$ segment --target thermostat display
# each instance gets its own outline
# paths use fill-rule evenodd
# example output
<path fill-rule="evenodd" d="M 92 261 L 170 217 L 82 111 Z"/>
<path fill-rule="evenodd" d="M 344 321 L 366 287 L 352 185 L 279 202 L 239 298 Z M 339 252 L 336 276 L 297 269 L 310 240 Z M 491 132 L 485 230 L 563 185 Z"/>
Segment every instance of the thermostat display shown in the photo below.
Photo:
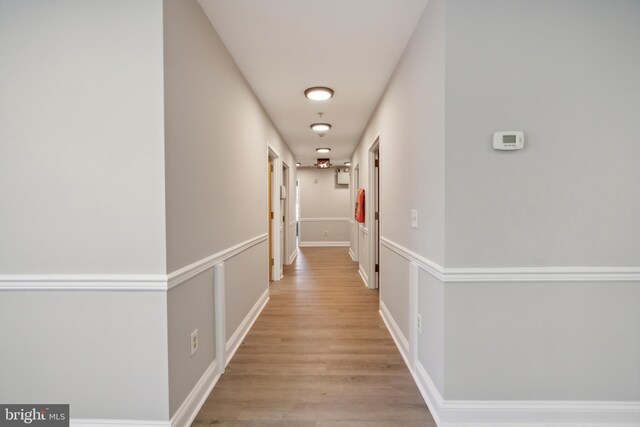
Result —
<path fill-rule="evenodd" d="M 521 131 L 503 131 L 501 132 L 495 132 L 493 135 L 493 148 L 497 150 L 516 150 L 524 148 L 524 133 Z"/>

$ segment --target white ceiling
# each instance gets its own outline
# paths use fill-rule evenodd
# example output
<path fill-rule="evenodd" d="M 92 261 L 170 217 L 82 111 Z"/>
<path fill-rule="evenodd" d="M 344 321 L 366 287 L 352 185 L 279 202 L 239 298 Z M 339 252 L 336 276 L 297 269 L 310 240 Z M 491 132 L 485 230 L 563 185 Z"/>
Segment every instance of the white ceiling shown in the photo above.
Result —
<path fill-rule="evenodd" d="M 350 157 L 425 7 L 428 0 L 199 0 L 200 4 L 279 131 L 296 156 L 305 165 L 312 164 L 317 157 L 331 157 L 333 164 L 341 164 Z M 303 91 L 310 86 L 328 86 L 335 90 L 334 98 L 324 102 L 310 101 L 304 97 Z M 315 122 L 327 122 L 332 124 L 332 128 L 322 139 L 308 127 Z M 331 147 L 330 155 L 317 155 L 315 147 Z M 318 119 L 318 112 L 324 112 L 322 119 Z"/>

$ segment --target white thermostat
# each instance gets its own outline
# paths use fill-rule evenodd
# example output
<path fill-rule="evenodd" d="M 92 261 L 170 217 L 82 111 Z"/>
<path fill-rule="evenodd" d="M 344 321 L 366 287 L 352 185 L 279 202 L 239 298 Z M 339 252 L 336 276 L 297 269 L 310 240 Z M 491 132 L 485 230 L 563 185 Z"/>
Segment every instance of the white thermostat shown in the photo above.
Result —
<path fill-rule="evenodd" d="M 524 148 L 524 133 L 521 131 L 503 131 L 501 132 L 495 132 L 493 135 L 493 148 L 497 150 L 516 150 Z"/>

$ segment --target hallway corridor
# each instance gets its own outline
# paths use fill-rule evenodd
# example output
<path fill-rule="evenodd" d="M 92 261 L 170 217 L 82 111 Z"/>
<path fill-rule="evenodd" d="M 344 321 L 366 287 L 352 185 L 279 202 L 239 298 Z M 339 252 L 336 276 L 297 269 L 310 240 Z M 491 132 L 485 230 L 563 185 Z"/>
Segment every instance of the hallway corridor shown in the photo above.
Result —
<path fill-rule="evenodd" d="M 358 264 L 351 261 L 346 248 L 307 248 L 299 248 L 299 254 L 293 265 L 285 267 L 284 279 L 271 285 L 269 302 L 249 333 L 194 421 L 194 426 L 220 425 L 228 426 L 354 427 L 436 426 L 395 345 L 378 313 L 378 292 L 365 288 L 358 274 Z"/>

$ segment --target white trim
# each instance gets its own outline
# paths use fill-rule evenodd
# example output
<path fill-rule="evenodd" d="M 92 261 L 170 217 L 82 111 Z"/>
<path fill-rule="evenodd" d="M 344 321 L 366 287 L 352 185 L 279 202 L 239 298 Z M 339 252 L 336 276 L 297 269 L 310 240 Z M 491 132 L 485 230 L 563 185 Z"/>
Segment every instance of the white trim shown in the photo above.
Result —
<path fill-rule="evenodd" d="M 418 350 L 419 335 L 417 322 L 417 318 L 419 311 L 418 303 L 419 297 L 419 267 L 415 262 L 410 262 L 409 265 L 409 339 L 408 344 L 410 367 L 414 369 L 418 359 Z"/>
<path fill-rule="evenodd" d="M 369 235 L 369 231 L 368 228 L 367 228 L 360 223 L 358 229 L 359 227 L 359 232 L 361 232 L 366 235 Z"/>
<path fill-rule="evenodd" d="M 299 221 L 302 222 L 346 222 L 350 221 L 350 218 L 300 218 Z"/>
<path fill-rule="evenodd" d="M 421 256 L 414 252 L 382 236 L 380 238 L 381 245 L 387 248 L 406 259 L 415 263 L 420 267 L 438 279 L 444 282 L 444 268 L 438 264 Z"/>
<path fill-rule="evenodd" d="M 432 416 L 438 427 L 444 427 L 445 425 L 442 420 L 441 415 L 443 399 L 432 380 L 419 360 L 415 360 L 415 369 L 409 368 L 410 372 Z"/>
<path fill-rule="evenodd" d="M 282 245 L 287 244 L 279 238 L 279 230 L 280 224 L 279 219 L 282 216 L 280 198 L 280 187 L 283 183 L 282 166 L 283 160 L 278 151 L 268 144 L 268 157 L 271 158 L 273 167 L 271 183 L 271 207 L 273 214 L 273 220 L 267 219 L 267 227 L 271 227 L 272 238 L 271 245 L 273 261 L 272 275 L 269 279 L 275 281 L 279 281 L 282 275 Z"/>
<path fill-rule="evenodd" d="M 189 427 L 192 423 L 221 376 L 219 368 L 216 360 L 214 360 L 207 369 L 175 413 L 171 418 L 170 427 Z"/>
<path fill-rule="evenodd" d="M 408 260 L 416 263 L 424 270 L 443 282 L 640 282 L 640 267 L 533 267 L 479 268 L 446 268 L 384 237 L 380 237 L 381 244 L 392 251 Z"/>
<path fill-rule="evenodd" d="M 218 366 L 219 374 L 224 373 L 227 358 L 226 349 L 226 301 L 225 292 L 226 282 L 225 267 L 224 263 L 220 263 L 214 266 L 214 308 L 216 340 L 215 345 L 216 357 L 219 362 Z"/>
<path fill-rule="evenodd" d="M 289 260 L 289 265 L 293 263 L 297 257 L 298 255 L 298 251 L 296 247 L 296 250 L 290 255 Z"/>
<path fill-rule="evenodd" d="M 171 427 L 170 421 L 139 420 L 104 419 L 76 419 L 72 418 L 69 420 L 70 426 L 77 427 L 150 427 Z"/>
<path fill-rule="evenodd" d="M 168 275 L 168 289 L 171 289 L 184 283 L 189 279 L 205 271 L 214 267 L 215 265 L 225 261 L 242 252 L 268 239 L 268 234 L 265 233 L 219 252 L 193 263 L 173 272 Z"/>
<path fill-rule="evenodd" d="M 254 323 L 266 305 L 269 299 L 269 285 L 267 282 L 267 287 L 263 293 L 238 327 L 226 344 L 226 365 L 232 359 L 236 352 Z"/>
<path fill-rule="evenodd" d="M 297 221 L 293 221 L 289 223 L 289 227 L 292 228 L 290 227 L 295 227 L 296 223 L 297 223 Z"/>
<path fill-rule="evenodd" d="M 396 345 L 408 368 L 410 364 L 408 357 L 409 347 L 408 341 L 401 331 L 395 320 L 390 313 L 382 300 L 380 300 L 379 313 L 388 330 Z"/>
<path fill-rule="evenodd" d="M 359 267 L 358 271 L 362 280 L 364 283 L 365 287 L 369 288 L 368 281 L 368 277 L 366 271 L 361 263 L 360 265 L 359 263 Z"/>
<path fill-rule="evenodd" d="M 490 268 L 445 268 L 444 275 L 446 282 L 640 282 L 640 267 L 591 267 L 587 266 L 577 267 L 561 267 L 551 266 L 549 267 Z"/>
<path fill-rule="evenodd" d="M 142 275 L 138 274 L 124 275 L 95 274 L 89 275 L 62 275 L 52 274 L 50 275 L 0 275 L 0 290 L 46 290 L 50 291 L 57 290 L 102 291 L 167 291 L 167 277 L 163 275 Z"/>
<path fill-rule="evenodd" d="M 379 260 L 380 242 L 379 244 L 380 234 L 379 222 L 375 218 L 376 208 L 379 208 L 379 182 L 377 187 L 375 178 L 377 169 L 375 165 L 376 159 L 376 152 L 381 159 L 380 151 L 381 145 L 381 131 L 378 130 L 376 137 L 369 147 L 367 155 L 368 165 L 368 175 L 367 190 L 369 194 L 368 200 L 365 192 L 365 205 L 368 203 L 369 208 L 365 208 L 365 213 L 366 221 L 369 226 L 371 235 L 368 241 L 369 250 L 367 255 L 369 262 L 368 264 L 369 270 L 368 274 L 370 289 L 375 289 L 379 288 L 380 277 L 376 270 Z"/>
<path fill-rule="evenodd" d="M 353 218 L 349 218 L 349 220 L 350 224 L 355 225 L 357 224 L 357 220 L 356 222 Z"/>
<path fill-rule="evenodd" d="M 640 402 L 588 401 L 508 401 L 444 400 L 423 365 L 418 361 L 415 370 L 412 374 L 425 401 L 438 426 L 443 427 L 501 427 L 510 426 L 545 427 L 570 427 L 587 426 L 591 427 L 638 426 L 640 421 Z"/>
<path fill-rule="evenodd" d="M 356 262 L 355 256 L 353 252 L 351 246 L 349 249 L 349 254 L 352 260 L 352 261 Z"/>
<path fill-rule="evenodd" d="M 350 246 L 350 241 L 311 241 L 307 242 L 299 241 L 299 247 L 346 247 Z"/>

